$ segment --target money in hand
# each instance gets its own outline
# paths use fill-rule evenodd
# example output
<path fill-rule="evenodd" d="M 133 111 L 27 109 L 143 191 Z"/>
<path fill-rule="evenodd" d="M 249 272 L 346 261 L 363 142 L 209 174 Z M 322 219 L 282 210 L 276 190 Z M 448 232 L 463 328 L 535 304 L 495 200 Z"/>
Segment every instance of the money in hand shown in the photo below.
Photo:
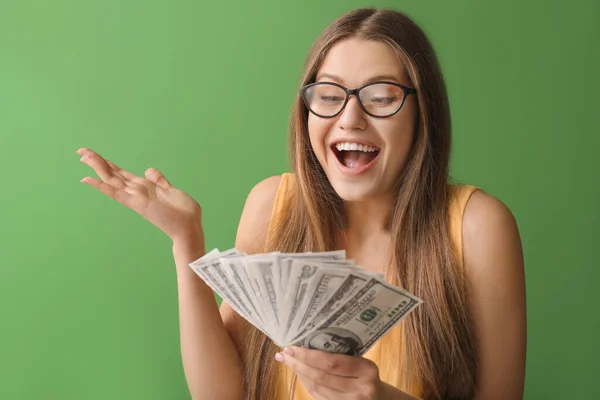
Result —
<path fill-rule="evenodd" d="M 304 253 L 274 253 L 247 255 L 232 249 L 222 252 L 215 249 L 188 265 L 196 274 L 241 316 L 281 347 L 293 345 L 351 355 L 363 355 L 387 332 L 420 304 L 422 300 L 402 289 L 384 281 L 383 275 L 367 272 L 351 260 L 346 260 L 344 251 Z"/>

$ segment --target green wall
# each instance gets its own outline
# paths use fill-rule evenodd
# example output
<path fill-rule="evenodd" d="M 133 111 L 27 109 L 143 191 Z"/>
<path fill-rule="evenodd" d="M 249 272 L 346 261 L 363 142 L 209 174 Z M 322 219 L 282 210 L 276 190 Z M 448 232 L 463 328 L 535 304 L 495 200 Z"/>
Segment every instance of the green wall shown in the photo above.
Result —
<path fill-rule="evenodd" d="M 289 109 L 306 51 L 321 29 L 343 12 L 361 5 L 395 6 L 410 13 L 427 30 L 440 55 L 451 98 L 454 128 L 453 177 L 477 185 L 506 202 L 519 222 L 525 252 L 529 324 L 526 399 L 600 398 L 596 375 L 599 369 L 599 316 L 594 289 L 600 280 L 598 150 L 600 146 L 598 123 L 600 8 L 598 1 L 378 1 L 225 1 L 145 0 L 32 1 L 0 0 L 0 399 L 189 399 L 179 354 L 176 280 L 169 239 L 151 224 L 78 180 L 91 173 L 74 152 L 82 146 L 93 148 L 138 175 L 151 166 L 161 169 L 172 182 L 195 197 L 203 205 L 208 248 L 233 246 L 238 220 L 248 191 L 258 180 L 287 170 L 286 133 Z"/>

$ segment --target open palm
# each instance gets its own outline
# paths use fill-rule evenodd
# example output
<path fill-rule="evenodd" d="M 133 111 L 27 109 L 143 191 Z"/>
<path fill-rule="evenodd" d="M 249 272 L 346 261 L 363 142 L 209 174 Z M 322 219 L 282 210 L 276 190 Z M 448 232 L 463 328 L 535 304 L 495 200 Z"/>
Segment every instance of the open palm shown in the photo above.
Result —
<path fill-rule="evenodd" d="M 173 240 L 193 232 L 197 234 L 201 223 L 201 207 L 193 198 L 184 192 L 172 186 L 168 180 L 158 170 L 151 168 L 145 171 L 145 178 L 139 177 L 123 169 L 91 150 L 83 147 L 76 152 L 83 157 L 79 160 L 91 167 L 101 179 L 86 177 L 80 181 L 101 190 L 101 192 L 138 213 L 165 233 Z"/>

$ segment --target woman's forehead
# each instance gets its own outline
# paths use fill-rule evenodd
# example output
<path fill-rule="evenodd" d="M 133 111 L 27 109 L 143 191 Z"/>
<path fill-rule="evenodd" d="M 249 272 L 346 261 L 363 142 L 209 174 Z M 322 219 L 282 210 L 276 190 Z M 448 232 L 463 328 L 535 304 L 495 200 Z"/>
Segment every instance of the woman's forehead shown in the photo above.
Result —
<path fill-rule="evenodd" d="M 339 42 L 329 50 L 322 64 L 317 72 L 316 80 L 326 80 L 333 81 L 349 87 L 357 87 L 375 80 L 389 80 L 403 83 L 406 79 L 404 68 L 395 51 L 387 44 L 382 42 L 355 38 L 350 38 Z"/>

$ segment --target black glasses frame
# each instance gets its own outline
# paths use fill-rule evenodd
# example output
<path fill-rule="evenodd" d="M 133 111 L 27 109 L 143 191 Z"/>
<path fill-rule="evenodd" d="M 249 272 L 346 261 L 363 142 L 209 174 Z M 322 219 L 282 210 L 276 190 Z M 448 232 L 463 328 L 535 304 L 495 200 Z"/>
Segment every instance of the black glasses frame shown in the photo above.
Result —
<path fill-rule="evenodd" d="M 349 100 L 351 95 L 355 95 L 361 109 L 368 115 L 375 118 L 387 118 L 393 116 L 401 110 L 408 95 L 417 93 L 416 89 L 404 86 L 395 82 L 383 81 L 378 81 L 374 82 L 371 82 L 355 89 L 349 89 L 335 82 L 317 82 L 305 85 L 300 90 L 300 95 L 305 105 L 310 112 L 321 118 L 333 118 L 340 114 L 345 108 Z M 389 84 L 401 88 L 404 94 L 402 101 L 398 109 L 393 113 L 388 115 L 382 116 L 375 115 L 366 110 L 360 98 L 359 94 L 362 89 L 375 84 Z M 345 91 L 346 95 L 345 100 L 340 110 L 336 114 L 329 116 L 320 115 L 312 110 L 306 97 L 307 90 L 315 86 L 324 84 L 336 86 Z"/>

